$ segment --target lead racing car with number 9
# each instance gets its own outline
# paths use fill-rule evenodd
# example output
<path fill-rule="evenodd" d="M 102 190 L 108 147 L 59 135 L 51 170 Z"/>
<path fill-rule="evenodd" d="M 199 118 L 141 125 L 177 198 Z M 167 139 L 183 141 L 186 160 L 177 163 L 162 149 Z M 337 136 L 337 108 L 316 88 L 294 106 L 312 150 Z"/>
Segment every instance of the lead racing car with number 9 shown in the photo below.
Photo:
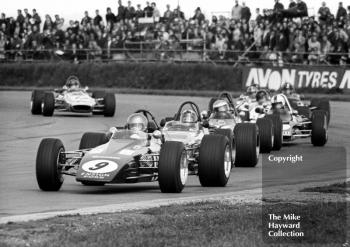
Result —
<path fill-rule="evenodd" d="M 192 130 L 192 126 L 188 126 L 187 134 L 191 133 L 193 137 L 201 136 L 201 145 L 196 148 L 188 146 L 178 140 L 176 130 L 162 133 L 152 114 L 146 110 L 140 110 L 130 116 L 125 127 L 119 128 L 114 127 L 107 133 L 85 133 L 80 142 L 79 149 L 75 151 L 66 151 L 60 139 L 42 139 L 37 153 L 36 164 L 36 177 L 40 189 L 46 191 L 58 191 L 62 187 L 64 175 L 74 176 L 77 181 L 85 185 L 102 185 L 107 184 L 149 182 L 158 181 L 161 191 L 165 193 L 178 193 L 182 191 L 187 181 L 189 162 L 200 162 L 194 174 L 198 175 L 203 186 L 225 186 L 228 180 L 231 168 L 230 152 L 228 140 L 223 136 L 204 136 L 204 129 L 197 123 L 197 130 Z M 195 156 L 199 151 L 199 157 Z M 177 128 L 176 124 L 172 127 Z"/>

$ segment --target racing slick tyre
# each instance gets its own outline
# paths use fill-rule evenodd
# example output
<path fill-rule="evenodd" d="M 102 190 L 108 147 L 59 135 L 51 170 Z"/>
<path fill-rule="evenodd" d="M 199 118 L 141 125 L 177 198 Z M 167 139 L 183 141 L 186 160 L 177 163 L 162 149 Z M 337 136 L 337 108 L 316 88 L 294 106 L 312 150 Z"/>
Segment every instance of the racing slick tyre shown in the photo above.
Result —
<path fill-rule="evenodd" d="M 42 112 L 43 116 L 52 116 L 54 112 L 55 106 L 55 101 L 54 94 L 49 92 L 50 93 L 45 93 L 44 98 L 42 104 Z"/>
<path fill-rule="evenodd" d="M 88 133 L 84 133 L 80 141 L 79 148 L 79 150 L 86 149 L 91 149 L 104 144 L 108 142 L 109 141 L 108 138 L 105 133 L 98 133 L 86 132 Z"/>
<path fill-rule="evenodd" d="M 273 124 L 274 134 L 273 150 L 278 151 L 282 148 L 283 140 L 283 125 L 282 120 L 281 120 L 279 115 L 278 114 L 274 114 L 272 115 L 267 115 L 266 118 L 271 119 Z"/>
<path fill-rule="evenodd" d="M 226 136 L 220 135 L 205 135 L 202 140 L 199 150 L 199 155 L 198 174 L 201 185 L 205 187 L 222 187 L 226 186 L 230 176 L 232 165 L 232 153 L 230 145 L 229 140 Z"/>
<path fill-rule="evenodd" d="M 317 98 L 313 98 L 315 99 L 311 99 L 310 106 L 311 107 L 318 107 L 319 104 L 321 100 Z"/>
<path fill-rule="evenodd" d="M 303 116 L 309 119 L 311 115 L 311 112 L 308 106 L 299 106 L 295 109 L 297 110 L 299 115 Z"/>
<path fill-rule="evenodd" d="M 253 123 L 238 123 L 234 130 L 234 134 L 236 146 L 236 150 L 235 167 L 254 167 L 257 165 L 259 156 L 260 148 L 260 137 L 258 132 L 257 125 Z"/>
<path fill-rule="evenodd" d="M 41 107 L 45 92 L 41 90 L 35 90 L 32 92 L 31 99 L 31 113 L 34 115 L 40 115 L 42 113 L 42 109 Z"/>
<path fill-rule="evenodd" d="M 214 103 L 219 99 L 217 98 L 211 98 L 209 102 L 208 107 L 209 112 L 212 112 L 213 111 L 213 107 Z"/>
<path fill-rule="evenodd" d="M 328 130 L 327 118 L 327 114 L 325 111 L 321 110 L 317 110 L 313 112 L 311 120 L 312 122 L 311 141 L 311 143 L 315 146 L 323 146 L 327 143 L 328 137 L 327 128 Z"/>
<path fill-rule="evenodd" d="M 322 110 L 326 112 L 327 114 L 327 124 L 329 125 L 331 115 L 330 104 L 329 100 L 322 99 L 319 103 L 318 106 L 318 110 Z"/>
<path fill-rule="evenodd" d="M 105 104 L 104 115 L 106 117 L 113 117 L 115 113 L 116 102 L 115 99 L 115 95 L 111 93 L 107 93 L 104 98 L 104 106 Z"/>
<path fill-rule="evenodd" d="M 260 153 L 269 153 L 271 152 L 273 148 L 274 138 L 274 132 L 272 120 L 267 118 L 259 118 L 256 123 L 258 127 L 259 131 L 260 141 Z"/>
<path fill-rule="evenodd" d="M 180 193 L 183 189 L 186 183 L 188 175 L 188 169 L 187 154 L 185 150 L 184 144 L 182 142 L 168 141 L 163 144 L 161 148 L 160 153 L 158 167 L 158 180 L 161 192 L 164 193 Z"/>
<path fill-rule="evenodd" d="M 236 148 L 233 135 L 233 131 L 230 129 L 216 129 L 214 132 L 215 135 L 222 135 L 227 137 L 229 141 L 230 147 L 232 151 L 231 159 L 232 167 L 234 166 L 235 154 Z"/>
<path fill-rule="evenodd" d="M 37 152 L 36 163 L 36 178 L 40 189 L 44 191 L 57 191 L 61 188 L 63 181 L 63 177 L 61 171 L 60 163 L 65 163 L 64 158 L 61 153 L 65 151 L 64 147 L 61 141 L 58 139 L 47 138 L 49 139 L 43 139 L 40 144 Z"/>

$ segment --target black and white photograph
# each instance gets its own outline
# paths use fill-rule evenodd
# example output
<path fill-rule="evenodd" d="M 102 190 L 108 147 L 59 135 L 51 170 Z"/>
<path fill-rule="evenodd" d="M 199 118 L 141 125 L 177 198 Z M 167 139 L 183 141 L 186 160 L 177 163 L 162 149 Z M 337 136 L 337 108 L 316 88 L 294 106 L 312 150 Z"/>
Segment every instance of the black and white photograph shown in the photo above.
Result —
<path fill-rule="evenodd" d="M 76 1 L 12 0 L 0 4 L 0 246 L 7 247 L 130 247 L 230 247 L 293 246 L 350 247 L 350 1 L 312 0 L 130 0 Z"/>

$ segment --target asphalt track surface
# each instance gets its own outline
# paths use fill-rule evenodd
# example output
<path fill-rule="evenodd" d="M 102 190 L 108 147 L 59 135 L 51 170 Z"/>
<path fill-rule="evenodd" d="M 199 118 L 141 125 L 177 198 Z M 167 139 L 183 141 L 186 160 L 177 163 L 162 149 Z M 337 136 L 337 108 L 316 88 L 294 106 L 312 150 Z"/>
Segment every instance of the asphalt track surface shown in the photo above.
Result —
<path fill-rule="evenodd" d="M 191 100 L 197 103 L 202 110 L 206 109 L 209 99 L 197 97 L 160 96 L 144 95 L 116 95 L 117 106 L 115 118 L 105 118 L 101 116 L 86 116 L 66 114 L 56 114 L 52 117 L 32 116 L 29 109 L 30 92 L 18 92 L 0 91 L 0 164 L 1 168 L 0 177 L 0 217 L 24 214 L 66 210 L 113 204 L 132 203 L 141 203 L 156 199 L 181 198 L 195 196 L 208 196 L 220 193 L 240 191 L 261 188 L 262 184 L 262 167 L 261 160 L 267 159 L 267 154 L 260 158 L 260 162 L 256 168 L 234 168 L 228 185 L 224 188 L 201 188 L 197 177 L 190 177 L 184 191 L 180 194 L 161 194 L 157 182 L 152 183 L 108 185 L 101 187 L 86 187 L 77 182 L 71 177 L 66 177 L 60 192 L 41 192 L 37 185 L 35 175 L 35 161 L 37 148 L 42 138 L 51 137 L 60 138 L 63 142 L 67 151 L 77 149 L 82 134 L 89 131 L 100 132 L 105 132 L 112 126 L 123 126 L 128 115 L 141 108 L 147 109 L 154 113 L 158 120 L 166 116 L 172 116 L 183 101 Z M 308 159 L 299 165 L 298 169 L 287 172 L 283 168 L 273 169 L 277 172 L 264 172 L 264 180 L 268 181 L 269 186 L 291 185 L 306 182 L 325 182 L 338 179 L 342 179 L 347 175 L 349 165 L 344 163 L 344 155 L 349 162 L 350 134 L 350 103 L 338 102 L 332 102 L 332 118 L 329 133 L 329 140 L 326 147 L 318 148 L 312 147 L 308 139 L 284 147 L 281 151 L 271 153 L 280 156 L 288 156 L 292 154 L 305 154 L 313 159 Z"/>

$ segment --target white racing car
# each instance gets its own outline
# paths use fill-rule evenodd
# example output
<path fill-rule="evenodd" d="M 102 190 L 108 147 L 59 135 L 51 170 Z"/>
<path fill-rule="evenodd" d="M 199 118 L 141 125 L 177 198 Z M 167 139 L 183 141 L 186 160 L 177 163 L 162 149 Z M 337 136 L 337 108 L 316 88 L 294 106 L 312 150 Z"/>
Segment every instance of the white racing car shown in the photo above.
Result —
<path fill-rule="evenodd" d="M 45 116 L 53 116 L 54 111 L 61 112 L 86 113 L 101 114 L 107 117 L 111 117 L 114 116 L 116 104 L 114 94 L 99 91 L 90 93 L 87 88 L 81 88 L 79 80 L 76 76 L 70 76 L 67 80 L 65 86 L 61 89 L 56 89 L 52 92 L 47 92 L 43 90 L 33 90 L 31 98 L 31 111 L 33 115 L 43 114 Z"/>

